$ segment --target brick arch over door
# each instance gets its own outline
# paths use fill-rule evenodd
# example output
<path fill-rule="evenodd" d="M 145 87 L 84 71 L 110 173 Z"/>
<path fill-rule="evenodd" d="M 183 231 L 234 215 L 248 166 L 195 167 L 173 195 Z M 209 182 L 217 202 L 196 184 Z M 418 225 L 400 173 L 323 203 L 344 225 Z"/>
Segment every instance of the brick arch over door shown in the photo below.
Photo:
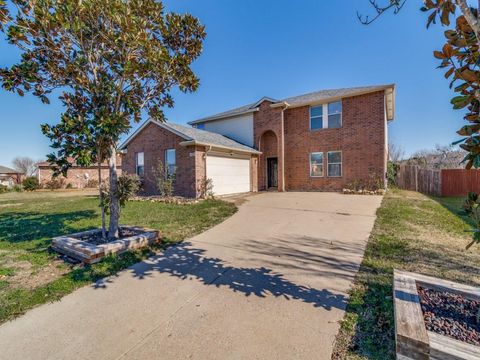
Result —
<path fill-rule="evenodd" d="M 270 157 L 278 157 L 278 138 L 274 131 L 268 130 L 261 135 L 258 146 L 262 154 L 260 155 L 258 176 L 259 184 L 259 190 L 267 190 L 267 159 Z"/>

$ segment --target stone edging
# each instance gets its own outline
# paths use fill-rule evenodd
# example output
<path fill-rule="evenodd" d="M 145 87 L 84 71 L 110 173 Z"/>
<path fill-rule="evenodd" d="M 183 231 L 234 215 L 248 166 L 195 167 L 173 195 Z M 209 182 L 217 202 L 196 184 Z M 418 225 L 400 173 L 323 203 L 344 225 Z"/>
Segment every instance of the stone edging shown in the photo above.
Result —
<path fill-rule="evenodd" d="M 88 243 L 77 238 L 99 232 L 102 229 L 97 229 L 71 234 L 64 236 L 56 237 L 52 239 L 52 248 L 56 251 L 88 264 L 99 262 L 105 256 L 113 254 L 119 254 L 129 250 L 141 248 L 159 241 L 160 237 L 158 230 L 140 227 L 122 225 L 121 227 L 133 230 L 144 231 L 140 234 L 116 240 L 108 243 L 96 245 Z"/>

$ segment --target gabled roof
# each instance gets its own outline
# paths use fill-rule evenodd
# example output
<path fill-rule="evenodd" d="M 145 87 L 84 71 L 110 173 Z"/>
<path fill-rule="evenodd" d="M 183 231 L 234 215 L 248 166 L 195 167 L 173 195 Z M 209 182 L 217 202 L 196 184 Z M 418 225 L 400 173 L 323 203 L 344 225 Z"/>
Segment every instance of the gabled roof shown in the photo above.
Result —
<path fill-rule="evenodd" d="M 389 84 L 385 85 L 379 85 L 360 87 L 333 89 L 323 90 L 296 96 L 286 98 L 281 100 L 265 97 L 254 103 L 246 105 L 230 110 L 189 122 L 189 124 L 194 124 L 217 120 L 229 117 L 237 116 L 258 111 L 258 106 L 265 100 L 272 102 L 272 106 L 283 106 L 289 108 L 297 107 L 337 100 L 344 98 L 380 91 L 386 91 L 387 97 L 387 116 L 388 120 L 393 120 L 395 104 L 394 94 L 395 88 L 395 84 Z"/>
<path fill-rule="evenodd" d="M 383 85 L 360 87 L 346 88 L 323 90 L 292 97 L 286 98 L 281 101 L 287 103 L 291 107 L 295 107 L 302 106 L 314 103 L 319 103 L 327 101 L 355 96 L 388 89 L 395 86 L 391 84 L 389 85 Z"/>
<path fill-rule="evenodd" d="M 4 166 L 0 165 L 0 174 L 22 174 L 22 172 L 20 172 L 14 169 Z"/>
<path fill-rule="evenodd" d="M 258 103 L 252 103 L 236 108 L 223 112 L 210 116 L 193 121 L 192 121 L 187 124 L 193 124 L 200 123 L 208 121 L 211 121 L 228 117 L 238 116 L 241 115 L 251 113 L 258 111 L 257 105 L 256 104 Z"/>
<path fill-rule="evenodd" d="M 161 123 L 152 119 L 148 120 L 123 143 L 120 147 L 121 150 L 126 148 L 129 143 L 149 124 L 152 123 L 162 128 L 172 132 L 186 140 L 179 144 L 186 146 L 190 145 L 197 145 L 210 146 L 217 148 L 239 152 L 253 153 L 260 154 L 260 152 L 248 146 L 242 144 L 227 137 L 220 134 L 178 124 L 167 122 Z"/>

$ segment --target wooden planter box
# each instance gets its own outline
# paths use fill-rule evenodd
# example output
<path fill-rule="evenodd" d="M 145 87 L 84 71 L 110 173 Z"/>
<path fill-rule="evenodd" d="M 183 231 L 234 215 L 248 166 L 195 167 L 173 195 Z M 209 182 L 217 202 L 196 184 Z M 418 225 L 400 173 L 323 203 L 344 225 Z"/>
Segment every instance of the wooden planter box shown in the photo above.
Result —
<path fill-rule="evenodd" d="M 425 276 L 419 274 L 394 270 L 394 300 L 396 347 L 397 359 L 402 360 L 412 359 L 417 360 L 431 359 L 440 360 L 469 360 L 480 359 L 480 347 L 456 340 L 427 330 L 425 325 L 419 297 L 417 290 L 417 284 L 427 288 L 459 294 L 473 300 L 480 300 L 480 289 L 473 287 L 453 282 Z"/>
<path fill-rule="evenodd" d="M 52 239 L 52 248 L 56 251 L 85 263 L 91 264 L 101 261 L 103 257 L 113 254 L 119 254 L 129 250 L 141 248 L 159 241 L 159 231 L 146 228 L 130 226 L 121 226 L 125 228 L 138 231 L 143 231 L 139 234 L 103 244 L 95 245 L 79 239 L 79 238 L 100 232 L 101 228 L 72 234 L 64 236 L 56 237 Z"/>

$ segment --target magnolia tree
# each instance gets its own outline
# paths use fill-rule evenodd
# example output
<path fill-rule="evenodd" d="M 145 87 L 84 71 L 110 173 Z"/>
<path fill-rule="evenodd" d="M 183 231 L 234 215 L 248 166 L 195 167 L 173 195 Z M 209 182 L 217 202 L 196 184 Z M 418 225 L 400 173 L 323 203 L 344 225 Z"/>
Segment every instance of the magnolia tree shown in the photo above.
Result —
<path fill-rule="evenodd" d="M 467 109 L 464 118 L 468 123 L 456 132 L 463 137 L 455 143 L 468 152 L 464 160 L 468 169 L 473 167 L 480 168 L 480 72 L 479 68 L 480 62 L 479 54 L 480 36 L 480 16 L 479 12 L 480 0 L 475 7 L 472 1 L 462 0 L 423 0 L 424 5 L 421 10 L 429 13 L 426 22 L 427 27 L 439 21 L 441 25 L 448 28 L 445 32 L 446 41 L 441 50 L 434 51 L 434 56 L 441 61 L 439 67 L 445 69 L 445 78 L 450 79 L 450 86 L 456 94 L 451 100 L 454 109 Z M 373 17 L 364 16 L 357 14 L 360 20 L 365 24 L 370 24 L 385 12 L 392 9 L 397 14 L 406 2 L 406 0 L 389 0 L 382 2 L 369 0 L 375 12 Z"/>
<path fill-rule="evenodd" d="M 65 174 L 71 165 L 67 158 L 73 157 L 80 166 L 108 161 L 109 167 L 108 199 L 103 199 L 102 203 L 108 203 L 110 216 L 108 236 L 112 238 L 118 237 L 120 207 L 116 157 L 116 147 L 121 136 L 130 130 L 132 122 L 139 122 L 143 113 L 158 121 L 165 121 L 162 108 L 174 106 L 171 90 L 177 86 L 183 92 L 196 91 L 200 82 L 189 66 L 201 54 L 205 31 L 198 19 L 189 14 L 165 13 L 162 1 L 146 0 L 16 0 L 7 2 L 0 0 L 0 31 L 4 32 L 9 42 L 21 50 L 21 60 L 9 68 L 0 69 L 0 78 L 3 88 L 23 96 L 25 92 L 30 92 L 46 104 L 53 91 L 58 89 L 65 110 L 58 124 L 54 125 L 42 124 L 42 131 L 51 141 L 54 152 L 47 157 L 58 174 Z"/>

